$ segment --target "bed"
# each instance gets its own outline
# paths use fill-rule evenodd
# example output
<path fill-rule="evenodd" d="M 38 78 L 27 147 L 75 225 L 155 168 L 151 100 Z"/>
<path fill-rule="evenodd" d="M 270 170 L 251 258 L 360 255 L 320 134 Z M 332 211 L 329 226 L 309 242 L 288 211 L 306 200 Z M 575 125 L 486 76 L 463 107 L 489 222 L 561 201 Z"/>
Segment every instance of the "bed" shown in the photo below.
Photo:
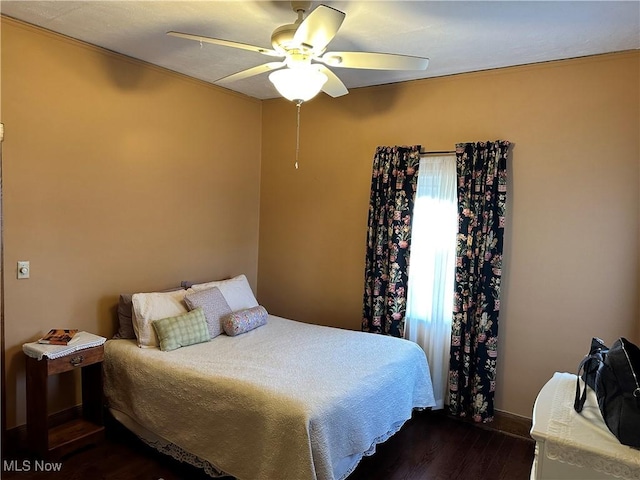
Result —
<path fill-rule="evenodd" d="M 435 405 L 428 367 L 424 353 L 416 344 L 402 339 L 303 323 L 268 315 L 262 325 L 235 336 L 220 334 L 208 341 L 165 352 L 157 348 L 141 348 L 137 339 L 108 340 L 105 345 L 104 382 L 106 402 L 114 417 L 148 443 L 163 452 L 202 468 L 211 476 L 227 474 L 242 480 L 278 479 L 343 480 L 353 471 L 363 456 L 374 454 L 376 446 L 397 432 L 411 416 L 413 410 L 431 407 Z M 225 296 L 232 310 L 239 309 L 238 296 L 227 290 Z"/>

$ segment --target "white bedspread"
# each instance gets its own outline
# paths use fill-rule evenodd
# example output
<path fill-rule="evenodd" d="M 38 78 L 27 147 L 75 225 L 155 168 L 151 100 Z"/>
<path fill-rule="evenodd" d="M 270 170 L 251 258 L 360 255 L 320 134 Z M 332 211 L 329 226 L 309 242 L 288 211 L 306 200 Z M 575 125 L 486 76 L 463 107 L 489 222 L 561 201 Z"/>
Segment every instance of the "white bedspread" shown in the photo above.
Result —
<path fill-rule="evenodd" d="M 152 432 L 241 480 L 329 480 L 345 478 L 355 467 L 364 454 L 374 453 L 375 445 L 395 433 L 410 416 L 414 408 L 434 406 L 434 400 L 429 372 L 424 353 L 416 344 L 397 338 L 306 324 L 271 316 L 267 325 L 236 337 L 220 336 L 209 342 L 166 352 L 155 349 L 139 349 L 134 341 L 110 340 L 105 345 L 104 386 L 109 407 L 127 414 Z"/>

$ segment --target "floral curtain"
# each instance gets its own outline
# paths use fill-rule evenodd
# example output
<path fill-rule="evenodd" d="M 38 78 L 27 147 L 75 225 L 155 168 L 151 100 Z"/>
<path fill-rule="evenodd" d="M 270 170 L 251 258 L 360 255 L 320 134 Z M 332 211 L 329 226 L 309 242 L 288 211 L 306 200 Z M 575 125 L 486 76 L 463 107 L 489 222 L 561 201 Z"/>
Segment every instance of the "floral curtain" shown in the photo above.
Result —
<path fill-rule="evenodd" d="M 463 416 L 470 415 L 477 422 L 487 422 L 493 420 L 498 334 L 498 318 L 499 312 L 506 196 L 508 140 L 492 142 L 466 143 L 456 145 L 458 188 L 458 232 L 457 237 L 455 283 L 449 379 L 449 408 L 452 415 Z"/>
<path fill-rule="evenodd" d="M 387 334 L 398 337 L 403 337 L 406 304 L 411 234 L 411 218 L 416 190 L 420 155 L 420 145 L 412 146 L 378 147 L 374 156 L 369 207 L 362 330 L 367 332 Z"/>

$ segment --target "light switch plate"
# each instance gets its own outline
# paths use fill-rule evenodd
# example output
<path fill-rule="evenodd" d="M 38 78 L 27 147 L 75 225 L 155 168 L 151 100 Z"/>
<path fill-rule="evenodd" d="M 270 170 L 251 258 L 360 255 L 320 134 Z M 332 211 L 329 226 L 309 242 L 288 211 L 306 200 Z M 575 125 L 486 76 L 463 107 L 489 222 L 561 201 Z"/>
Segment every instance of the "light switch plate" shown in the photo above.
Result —
<path fill-rule="evenodd" d="M 20 279 L 26 279 L 30 278 L 30 262 L 28 261 L 18 261 L 17 264 L 17 278 Z"/>

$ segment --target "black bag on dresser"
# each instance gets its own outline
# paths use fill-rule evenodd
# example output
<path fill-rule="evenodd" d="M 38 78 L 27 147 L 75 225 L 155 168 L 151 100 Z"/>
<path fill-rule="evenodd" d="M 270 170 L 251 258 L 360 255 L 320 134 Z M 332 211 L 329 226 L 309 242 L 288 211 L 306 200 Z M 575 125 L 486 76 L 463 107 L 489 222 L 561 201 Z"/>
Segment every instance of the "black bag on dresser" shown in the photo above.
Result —
<path fill-rule="evenodd" d="M 589 353 L 581 363 L 578 370 L 583 369 L 582 380 L 595 391 L 596 374 L 600 365 L 604 359 L 609 349 L 600 338 L 594 337 L 592 339 Z M 581 403 L 585 403 L 583 399 Z"/>
<path fill-rule="evenodd" d="M 640 349 L 625 338 L 618 339 L 609 350 L 601 340 L 593 338 L 590 354 L 586 356 L 580 364 L 578 374 L 584 368 L 583 379 L 595 391 L 599 407 L 606 425 L 622 444 L 633 447 L 640 448 Z M 578 379 L 574 407 L 577 412 L 581 411 L 586 399 L 586 386 L 581 395 Z"/>
<path fill-rule="evenodd" d="M 601 413 L 610 431 L 625 445 L 640 448 L 640 349 L 634 344 L 623 338 L 619 338 L 607 353 L 596 375 L 596 394 Z"/>
<path fill-rule="evenodd" d="M 589 352 L 580 363 L 578 369 L 578 378 L 576 382 L 576 391 L 574 408 L 579 414 L 582 410 L 587 397 L 587 386 L 595 391 L 595 385 L 597 372 L 609 349 L 601 339 L 593 336 Z M 581 392 L 581 385 L 579 379 L 581 377 L 585 384 L 585 389 Z"/>

